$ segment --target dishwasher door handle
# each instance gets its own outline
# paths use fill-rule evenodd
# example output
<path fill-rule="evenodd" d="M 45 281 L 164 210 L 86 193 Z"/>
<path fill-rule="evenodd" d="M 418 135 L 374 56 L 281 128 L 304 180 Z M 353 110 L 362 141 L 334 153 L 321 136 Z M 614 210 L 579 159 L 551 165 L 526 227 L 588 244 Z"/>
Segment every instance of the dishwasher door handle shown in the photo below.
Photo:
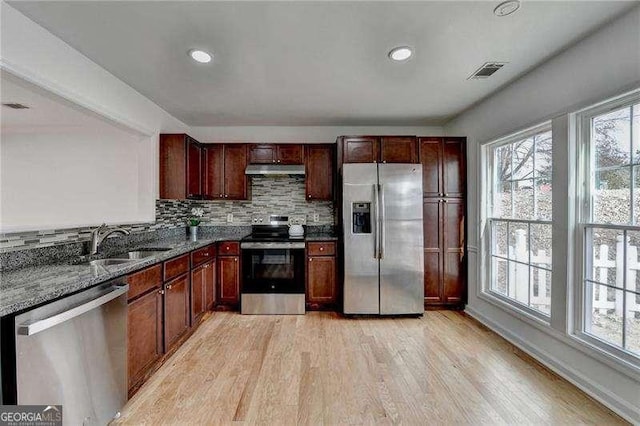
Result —
<path fill-rule="evenodd" d="M 110 287 L 107 291 L 89 301 L 62 312 L 43 319 L 37 320 L 31 323 L 22 324 L 17 327 L 17 334 L 26 336 L 30 336 L 45 330 L 72 319 L 111 301 L 116 298 L 128 292 L 128 285 Z"/>

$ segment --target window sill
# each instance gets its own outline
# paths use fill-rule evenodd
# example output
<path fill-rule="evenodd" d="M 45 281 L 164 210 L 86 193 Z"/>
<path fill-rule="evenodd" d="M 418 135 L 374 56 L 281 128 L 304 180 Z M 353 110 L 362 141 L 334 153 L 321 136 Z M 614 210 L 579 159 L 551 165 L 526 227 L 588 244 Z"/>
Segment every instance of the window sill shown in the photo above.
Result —
<path fill-rule="evenodd" d="M 605 350 L 582 339 L 576 335 L 563 333 L 551 327 L 550 323 L 542 320 L 536 316 L 532 315 L 527 312 L 484 291 L 478 291 L 478 298 L 485 302 L 489 303 L 516 318 L 534 327 L 540 331 L 559 341 L 608 366 L 636 381 L 640 382 L 640 363 L 637 365 L 619 357 Z"/>

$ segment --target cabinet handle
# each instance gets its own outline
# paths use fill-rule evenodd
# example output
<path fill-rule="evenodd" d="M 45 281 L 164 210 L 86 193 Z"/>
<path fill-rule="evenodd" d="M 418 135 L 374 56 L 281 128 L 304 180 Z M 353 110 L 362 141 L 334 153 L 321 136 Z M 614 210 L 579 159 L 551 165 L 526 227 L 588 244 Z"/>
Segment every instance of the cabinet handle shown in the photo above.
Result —
<path fill-rule="evenodd" d="M 223 196 L 223 194 L 219 194 L 219 197 L 222 198 Z"/>
<path fill-rule="evenodd" d="M 209 255 L 208 251 L 207 253 L 206 251 L 203 255 L 204 257 L 208 257 Z"/>
<path fill-rule="evenodd" d="M 442 194 L 446 197 L 448 197 L 448 194 L 446 193 Z"/>
<path fill-rule="evenodd" d="M 312 260 L 312 258 L 309 258 L 309 262 L 313 261 Z"/>
<path fill-rule="evenodd" d="M 275 158 L 274 160 L 272 160 L 273 163 L 277 163 L 276 162 Z"/>
<path fill-rule="evenodd" d="M 320 249 L 320 251 L 324 251 L 324 247 L 320 247 L 319 251 Z"/>
<path fill-rule="evenodd" d="M 439 196 L 443 196 L 446 194 L 442 193 L 439 193 Z"/>
<path fill-rule="evenodd" d="M 310 195 L 308 195 L 309 200 L 312 196 Z"/>
<path fill-rule="evenodd" d="M 165 291 L 163 290 L 159 290 L 158 293 L 162 295 L 166 294 L 165 293 Z"/>
<path fill-rule="evenodd" d="M 449 201 L 447 200 L 443 200 L 443 203 L 447 203 Z"/>
<path fill-rule="evenodd" d="M 169 290 L 172 288 L 172 285 L 167 285 L 166 289 Z"/>
<path fill-rule="evenodd" d="M 277 160 L 277 163 L 280 163 L 281 161 L 282 160 Z"/>
<path fill-rule="evenodd" d="M 227 198 L 228 198 L 228 194 L 225 194 L 224 197 Z"/>
<path fill-rule="evenodd" d="M 233 261 L 238 262 L 238 259 L 236 258 L 233 259 L 235 260 Z"/>

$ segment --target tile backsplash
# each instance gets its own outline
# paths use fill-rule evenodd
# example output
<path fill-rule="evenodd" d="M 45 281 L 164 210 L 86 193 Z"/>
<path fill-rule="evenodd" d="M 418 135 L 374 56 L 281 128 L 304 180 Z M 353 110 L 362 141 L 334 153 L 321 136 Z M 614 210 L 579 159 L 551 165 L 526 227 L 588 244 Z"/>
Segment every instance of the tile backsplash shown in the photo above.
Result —
<path fill-rule="evenodd" d="M 335 225 L 334 207 L 332 202 L 317 201 L 307 202 L 305 198 L 305 182 L 303 176 L 279 176 L 273 177 L 253 176 L 251 184 L 251 199 L 247 201 L 210 201 L 180 200 L 156 200 L 156 223 L 121 225 L 134 234 L 184 227 L 193 207 L 200 207 L 204 209 L 203 225 L 230 226 L 249 225 L 252 215 L 272 213 L 299 217 L 305 215 L 308 225 Z M 0 252 L 52 246 L 82 241 L 88 241 L 90 237 L 91 227 L 61 229 L 8 233 L 0 233 Z M 233 214 L 233 222 L 227 223 L 227 217 L 229 213 Z M 313 222 L 313 213 L 319 214 L 319 222 Z"/>
<path fill-rule="evenodd" d="M 156 216 L 157 223 L 174 223 L 178 221 L 184 222 L 191 214 L 191 209 L 198 206 L 205 211 L 201 222 L 206 225 L 250 225 L 252 215 L 261 214 L 280 214 L 295 217 L 305 217 L 307 225 L 335 225 L 335 215 L 333 201 L 306 201 L 305 194 L 305 180 L 303 176 L 253 176 L 250 187 L 251 193 L 250 200 L 242 201 L 158 200 L 156 207 Z M 233 221 L 228 224 L 227 219 L 228 214 L 233 214 Z M 319 218 L 318 222 L 313 221 L 313 214 L 318 214 Z"/>

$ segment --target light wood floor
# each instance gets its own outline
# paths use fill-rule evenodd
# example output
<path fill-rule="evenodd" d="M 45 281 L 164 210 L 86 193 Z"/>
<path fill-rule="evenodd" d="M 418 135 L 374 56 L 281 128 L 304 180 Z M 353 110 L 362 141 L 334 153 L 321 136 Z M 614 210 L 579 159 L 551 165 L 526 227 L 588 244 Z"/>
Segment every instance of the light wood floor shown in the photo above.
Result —
<path fill-rule="evenodd" d="M 567 382 L 541 366 L 498 336 L 461 313 L 445 311 L 430 311 L 420 319 L 345 319 L 333 313 L 309 313 L 304 316 L 243 316 L 236 313 L 215 312 L 128 403 L 118 424 L 215 424 L 237 422 L 274 425 L 297 424 L 531 424 L 551 423 L 622 424 L 623 420 Z"/>

